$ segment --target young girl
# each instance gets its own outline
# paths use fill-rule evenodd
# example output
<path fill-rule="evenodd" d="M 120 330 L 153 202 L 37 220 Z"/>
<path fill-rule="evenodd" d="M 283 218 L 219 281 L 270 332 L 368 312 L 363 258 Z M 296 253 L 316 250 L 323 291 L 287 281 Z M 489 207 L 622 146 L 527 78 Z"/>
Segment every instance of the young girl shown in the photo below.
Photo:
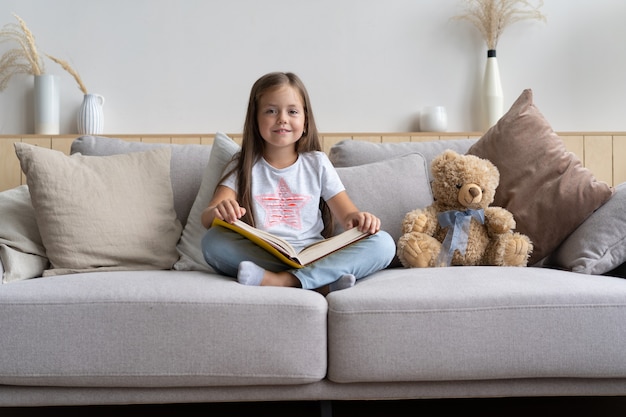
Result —
<path fill-rule="evenodd" d="M 348 196 L 335 169 L 322 151 L 307 91 L 299 78 L 293 73 L 270 73 L 257 80 L 251 90 L 243 134 L 242 148 L 229 165 L 208 206 L 202 213 L 202 223 L 208 230 L 202 241 L 203 256 L 209 265 L 222 274 L 235 277 L 241 284 L 301 287 L 307 289 L 318 289 L 321 293 L 350 287 L 359 279 L 388 266 L 396 252 L 395 243 L 389 234 L 380 230 L 380 220 L 371 213 L 359 211 Z M 362 231 L 369 231 L 372 235 L 300 269 L 292 269 L 249 240 L 224 227 L 210 227 L 215 216 L 230 223 L 237 219 L 286 239 L 299 250 L 312 243 L 332 235 L 332 218 L 339 219 L 345 229 L 356 227 Z"/>

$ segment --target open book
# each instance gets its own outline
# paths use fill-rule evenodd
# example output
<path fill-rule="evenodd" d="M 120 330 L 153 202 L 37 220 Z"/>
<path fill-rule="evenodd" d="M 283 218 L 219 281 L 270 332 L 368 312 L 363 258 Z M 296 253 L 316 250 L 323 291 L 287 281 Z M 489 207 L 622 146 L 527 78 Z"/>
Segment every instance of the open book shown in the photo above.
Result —
<path fill-rule="evenodd" d="M 230 229 L 242 235 L 269 252 L 286 264 L 295 268 L 301 268 L 331 253 L 368 236 L 369 232 L 362 232 L 355 228 L 349 229 L 337 235 L 310 245 L 298 252 L 285 240 L 277 236 L 262 230 L 255 228 L 240 220 L 236 220 L 234 224 L 215 218 L 213 222 L 213 226 L 219 225 Z"/>

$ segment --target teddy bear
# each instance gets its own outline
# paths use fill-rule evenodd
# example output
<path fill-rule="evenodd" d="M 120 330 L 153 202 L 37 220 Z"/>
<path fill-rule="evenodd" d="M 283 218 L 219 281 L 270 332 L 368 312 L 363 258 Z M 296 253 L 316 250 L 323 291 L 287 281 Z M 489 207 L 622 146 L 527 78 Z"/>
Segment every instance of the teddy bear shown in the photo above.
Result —
<path fill-rule="evenodd" d="M 504 208 L 489 205 L 493 202 L 500 177 L 497 167 L 491 161 L 472 155 L 463 155 L 451 150 L 446 150 L 433 159 L 431 164 L 433 203 L 422 209 L 416 209 L 407 213 L 402 221 L 402 234 L 397 243 L 397 256 L 404 267 L 426 267 L 464 265 L 525 266 L 534 246 L 527 236 L 514 231 L 516 225 L 513 214 Z"/>

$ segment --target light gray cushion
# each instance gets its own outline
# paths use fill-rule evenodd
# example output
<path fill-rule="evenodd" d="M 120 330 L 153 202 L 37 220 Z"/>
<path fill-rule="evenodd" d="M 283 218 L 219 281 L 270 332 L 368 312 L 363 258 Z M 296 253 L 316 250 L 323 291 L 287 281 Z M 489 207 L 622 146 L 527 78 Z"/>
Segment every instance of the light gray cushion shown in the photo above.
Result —
<path fill-rule="evenodd" d="M 371 382 L 486 380 L 503 380 L 519 378 L 622 378 L 626 376 L 626 304 L 626 281 L 621 278 L 585 275 L 545 268 L 471 267 L 387 269 L 358 281 L 354 288 L 330 293 L 326 298 L 329 304 L 328 331 L 329 379 L 338 383 Z"/>
<path fill-rule="evenodd" d="M 182 229 L 173 207 L 173 197 L 169 173 L 171 152 L 169 148 L 160 148 L 149 151 L 107 156 L 66 155 L 61 152 L 16 141 L 15 149 L 22 168 L 26 176 L 37 223 L 51 268 L 43 273 L 48 275 L 105 269 L 170 269 L 177 259 L 176 245 Z"/>
<path fill-rule="evenodd" d="M 171 149 L 170 175 L 174 197 L 174 205 L 178 218 L 183 225 L 186 223 L 191 207 L 199 189 L 203 171 L 208 161 L 212 145 L 188 144 L 164 144 L 137 142 L 98 136 L 82 136 L 73 141 L 71 148 L 71 153 L 80 153 L 84 155 L 103 156 L 136 152 L 141 152 L 162 147 L 167 147 Z"/>
<path fill-rule="evenodd" d="M 49 260 L 45 257 L 24 252 L 15 249 L 10 246 L 4 244 L 0 244 L 0 263 L 2 267 L 0 271 L 2 275 L 2 283 L 7 283 L 32 278 L 41 277 L 49 265 Z"/>
<path fill-rule="evenodd" d="M 2 314 L 2 336 L 0 340 L 0 384 L 17 385 L 107 387 L 184 387 L 282 385 L 306 384 L 323 379 L 327 368 L 327 302 L 318 292 L 292 288 L 242 286 L 230 278 L 198 272 L 160 271 L 116 271 L 66 275 L 26 281 L 4 286 L 0 292 L 0 310 Z"/>
<path fill-rule="evenodd" d="M 6 283 L 36 277 L 40 277 L 49 264 L 37 225 L 29 191 L 27 185 L 23 185 L 0 193 L 0 258 L 3 267 L 2 282 Z"/>
<path fill-rule="evenodd" d="M 459 153 L 464 154 L 475 143 L 477 139 L 453 139 L 449 140 L 439 140 L 423 142 L 376 143 L 366 141 L 354 140 L 344 140 L 332 146 L 329 153 L 329 157 L 334 166 L 339 167 L 354 166 L 394 158 L 412 153 L 419 153 L 424 157 L 430 179 L 430 166 L 432 159 L 447 149 L 452 149 Z"/>
<path fill-rule="evenodd" d="M 428 170 L 423 156 L 417 153 L 413 153 L 404 156 L 367 164 L 350 167 L 342 167 L 336 168 L 348 194 L 359 210 L 373 213 L 381 219 L 381 228 L 386 231 L 397 241 L 401 235 L 401 224 L 406 213 L 417 208 L 423 208 L 432 203 L 432 195 L 428 178 Z M 397 258 L 390 266 L 399 266 Z"/>
<path fill-rule="evenodd" d="M 570 235 L 564 241 L 550 257 L 545 264 L 581 273 L 598 275 L 606 273 L 618 267 L 626 261 L 626 182 L 617 186 L 615 194 L 603 205 L 593 213 Z"/>
<path fill-rule="evenodd" d="M 215 136 L 212 150 L 208 162 L 205 166 L 200 187 L 191 209 L 187 223 L 184 228 L 181 238 L 177 246 L 181 258 L 174 264 L 174 269 L 183 270 L 213 271 L 205 262 L 201 249 L 201 241 L 206 231 L 201 222 L 201 214 L 210 201 L 226 166 L 240 147 L 225 134 L 218 132 Z"/>

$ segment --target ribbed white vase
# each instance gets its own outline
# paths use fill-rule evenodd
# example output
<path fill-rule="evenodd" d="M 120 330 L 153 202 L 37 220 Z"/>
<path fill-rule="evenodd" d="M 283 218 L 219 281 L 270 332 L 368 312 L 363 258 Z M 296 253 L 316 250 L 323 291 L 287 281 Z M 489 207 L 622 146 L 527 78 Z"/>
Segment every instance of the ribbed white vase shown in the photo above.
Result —
<path fill-rule="evenodd" d="M 484 129 L 485 131 L 497 123 L 503 114 L 503 94 L 499 70 L 496 54 L 496 50 L 488 50 L 488 54 L 487 59 L 483 82 L 484 122 Z"/>
<path fill-rule="evenodd" d="M 77 121 L 78 133 L 90 135 L 99 134 L 103 133 L 104 118 L 103 111 L 103 106 L 105 101 L 103 96 L 96 94 L 85 94 L 81 105 L 78 112 Z"/>
<path fill-rule="evenodd" d="M 49 134 L 54 135 L 59 134 L 59 126 L 60 122 L 59 111 L 59 89 L 56 76 L 51 74 L 34 75 L 34 126 L 35 134 Z"/>

